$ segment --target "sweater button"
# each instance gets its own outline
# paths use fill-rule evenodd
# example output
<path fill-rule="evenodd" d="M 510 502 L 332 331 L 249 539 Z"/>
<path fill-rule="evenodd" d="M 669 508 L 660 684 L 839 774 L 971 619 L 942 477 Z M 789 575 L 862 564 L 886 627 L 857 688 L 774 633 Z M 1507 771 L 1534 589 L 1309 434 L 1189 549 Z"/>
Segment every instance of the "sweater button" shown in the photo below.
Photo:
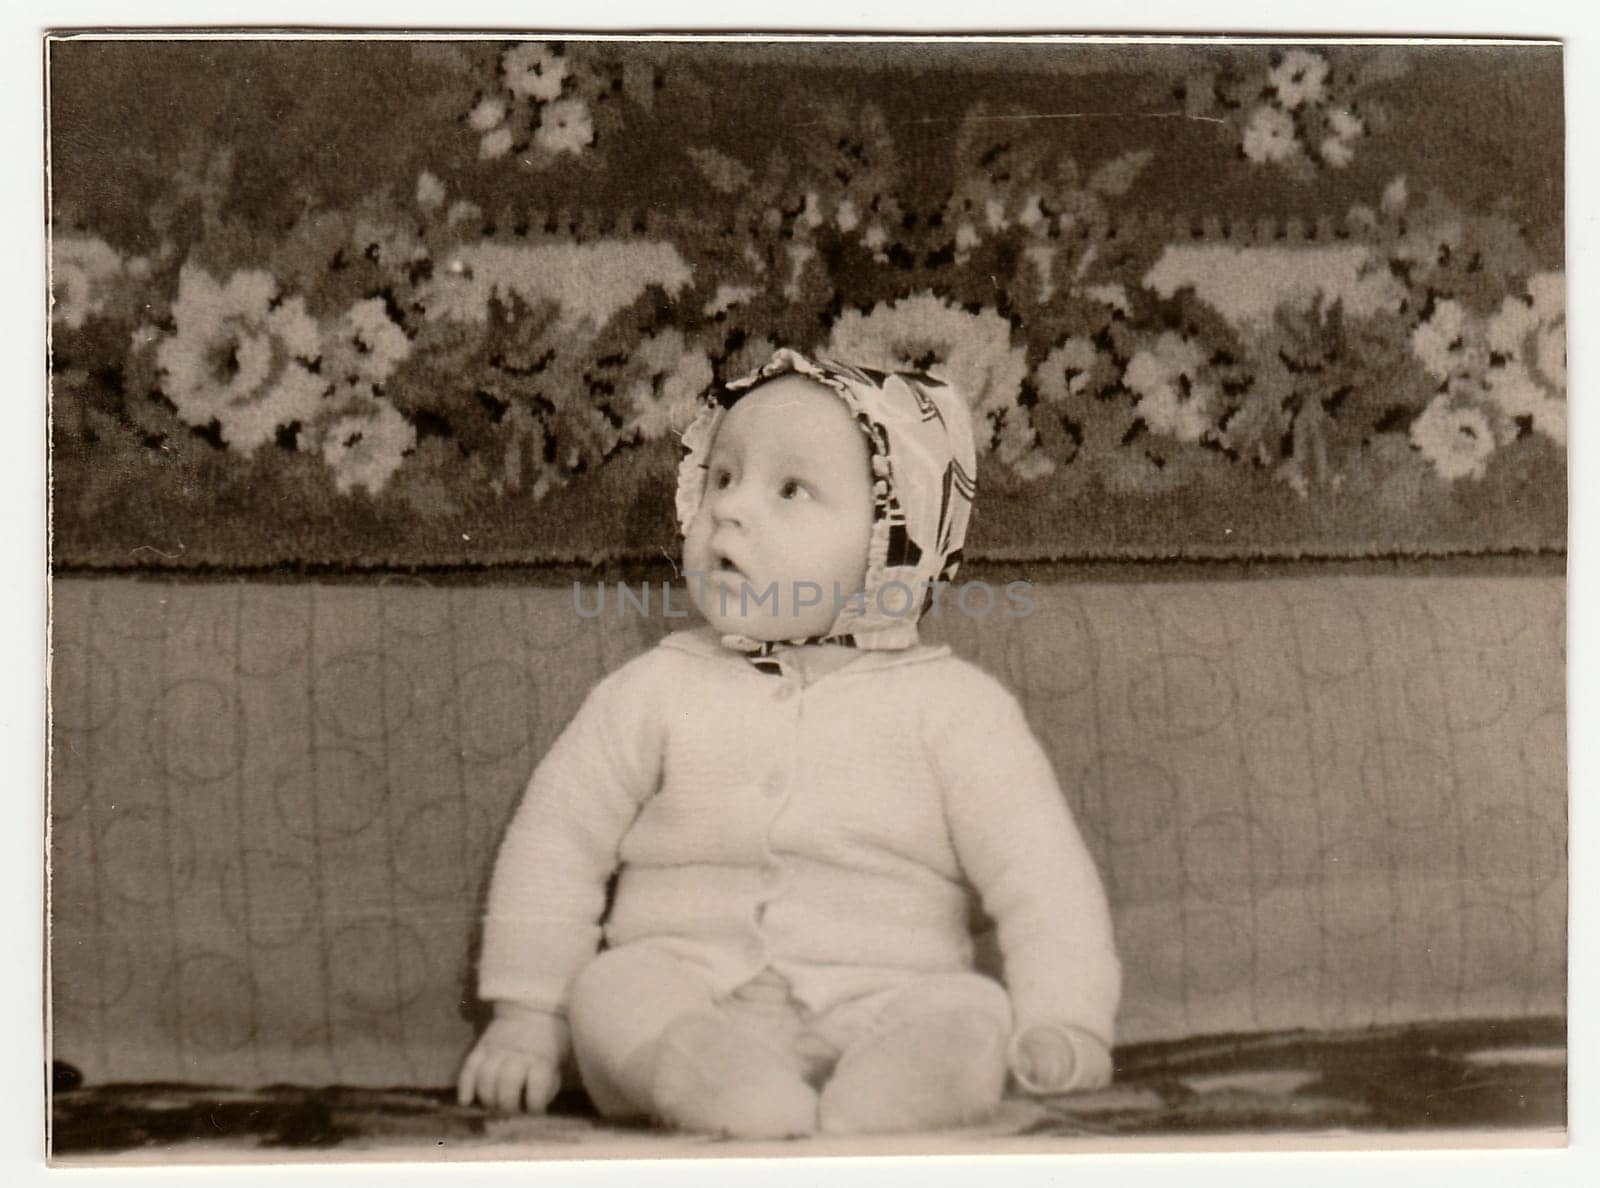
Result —
<path fill-rule="evenodd" d="M 781 702 L 786 701 L 794 696 L 795 690 L 793 685 L 786 683 L 779 686 L 774 695 L 774 700 Z"/>
<path fill-rule="evenodd" d="M 783 782 L 780 776 L 774 775 L 768 777 L 764 783 L 763 790 L 768 797 L 777 797 L 782 795 L 783 791 Z"/>

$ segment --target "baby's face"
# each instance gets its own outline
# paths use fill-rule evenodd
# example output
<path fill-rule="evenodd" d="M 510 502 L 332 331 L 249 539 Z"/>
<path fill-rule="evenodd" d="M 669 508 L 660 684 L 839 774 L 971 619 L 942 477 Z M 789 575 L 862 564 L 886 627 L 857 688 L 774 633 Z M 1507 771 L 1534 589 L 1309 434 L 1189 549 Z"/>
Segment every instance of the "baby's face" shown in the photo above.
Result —
<path fill-rule="evenodd" d="M 842 599 L 857 592 L 864 577 L 873 516 L 869 456 L 866 440 L 839 398 L 813 380 L 790 374 L 764 383 L 742 398 L 724 415 L 708 456 L 704 499 L 686 534 L 684 554 L 690 595 L 707 621 L 722 632 L 764 640 L 803 638 L 824 633 L 836 618 L 835 588 Z"/>

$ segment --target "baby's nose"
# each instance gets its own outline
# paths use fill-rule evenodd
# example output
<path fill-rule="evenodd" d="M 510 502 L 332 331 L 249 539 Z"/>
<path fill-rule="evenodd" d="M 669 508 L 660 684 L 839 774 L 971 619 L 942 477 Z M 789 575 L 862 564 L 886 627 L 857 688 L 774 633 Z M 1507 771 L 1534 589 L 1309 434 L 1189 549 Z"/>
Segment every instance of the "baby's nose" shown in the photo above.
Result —
<path fill-rule="evenodd" d="M 718 521 L 743 523 L 750 511 L 750 484 L 735 482 L 729 486 L 714 492 L 712 502 L 713 515 Z"/>

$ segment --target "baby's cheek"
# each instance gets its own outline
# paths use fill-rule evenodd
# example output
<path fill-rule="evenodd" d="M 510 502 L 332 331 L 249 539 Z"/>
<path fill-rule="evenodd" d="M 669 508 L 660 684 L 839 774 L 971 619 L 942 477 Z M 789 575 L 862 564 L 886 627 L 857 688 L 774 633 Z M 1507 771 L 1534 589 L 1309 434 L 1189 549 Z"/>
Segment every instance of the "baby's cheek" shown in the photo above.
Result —
<path fill-rule="evenodd" d="M 708 560 L 709 530 L 706 523 L 706 517 L 703 511 L 691 522 L 685 535 L 683 554 L 684 571 L 703 572 Z"/>

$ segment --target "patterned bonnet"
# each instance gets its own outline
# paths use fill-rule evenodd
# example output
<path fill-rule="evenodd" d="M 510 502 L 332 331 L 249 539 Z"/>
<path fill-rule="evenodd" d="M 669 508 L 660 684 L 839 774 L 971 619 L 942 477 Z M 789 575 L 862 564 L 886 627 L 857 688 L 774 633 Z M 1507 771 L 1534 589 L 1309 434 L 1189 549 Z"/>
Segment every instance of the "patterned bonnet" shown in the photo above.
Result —
<path fill-rule="evenodd" d="M 919 373 L 885 373 L 782 349 L 756 371 L 708 394 L 706 405 L 684 433 L 675 508 L 680 530 L 686 533 L 700 506 L 706 484 L 706 458 L 726 409 L 758 384 L 789 372 L 811 378 L 840 396 L 867 440 L 873 477 L 874 513 L 862 599 L 847 599 L 825 635 L 789 643 L 825 642 L 875 650 L 903 649 L 918 643 L 917 624 L 929 601 L 932 583 L 950 581 L 956 572 L 975 494 L 975 457 L 970 408 L 962 394 L 945 382 Z M 771 650 L 741 637 L 728 637 L 723 642 L 744 651 Z"/>

